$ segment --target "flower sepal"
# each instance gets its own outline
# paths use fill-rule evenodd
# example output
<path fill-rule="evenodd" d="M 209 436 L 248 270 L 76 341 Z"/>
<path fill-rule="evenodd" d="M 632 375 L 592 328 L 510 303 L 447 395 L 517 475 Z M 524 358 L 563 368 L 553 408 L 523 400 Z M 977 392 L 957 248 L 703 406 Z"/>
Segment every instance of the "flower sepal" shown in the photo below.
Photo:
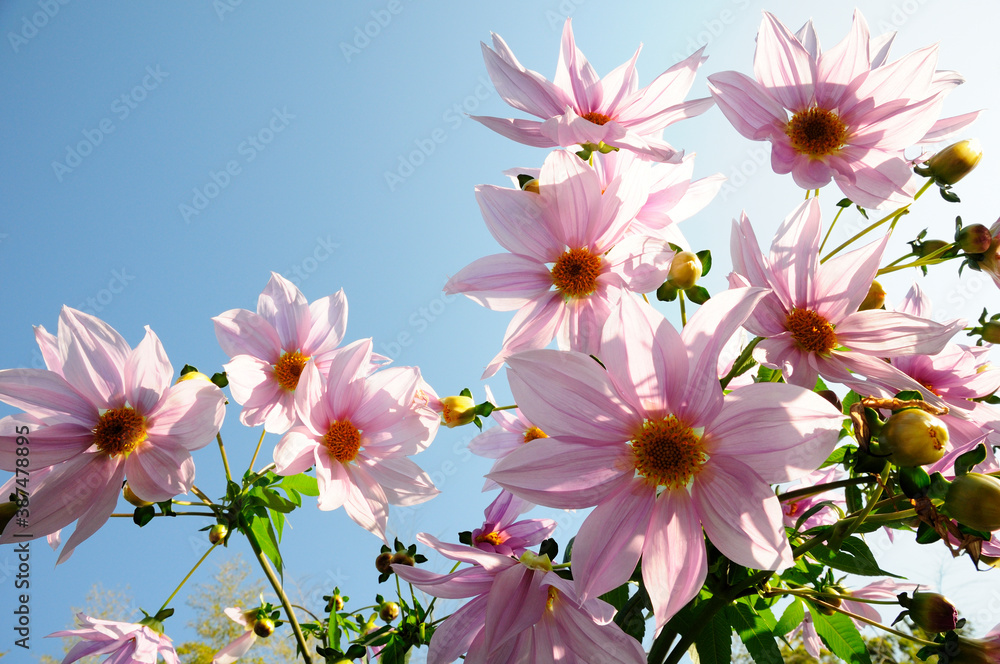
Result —
<path fill-rule="evenodd" d="M 140 609 L 145 617 L 136 623 L 148 627 L 157 633 L 161 635 L 165 633 L 165 628 L 162 622 L 174 614 L 173 608 L 164 608 L 157 612 L 155 615 L 151 616 L 143 610 Z"/>

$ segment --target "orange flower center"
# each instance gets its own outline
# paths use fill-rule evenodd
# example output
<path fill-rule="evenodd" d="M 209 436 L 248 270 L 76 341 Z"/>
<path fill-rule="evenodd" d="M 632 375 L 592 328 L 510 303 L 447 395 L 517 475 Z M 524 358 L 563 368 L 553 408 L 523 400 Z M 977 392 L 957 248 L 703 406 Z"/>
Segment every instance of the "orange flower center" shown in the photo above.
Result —
<path fill-rule="evenodd" d="M 823 157 L 834 153 L 844 146 L 848 132 L 847 127 L 835 113 L 818 107 L 814 107 L 795 113 L 785 128 L 785 132 L 789 137 L 793 148 L 798 152 L 815 158 Z"/>
<path fill-rule="evenodd" d="M 554 610 L 554 603 L 558 596 L 558 590 L 554 587 L 550 585 L 548 589 L 548 595 L 546 603 L 546 608 L 549 612 Z"/>
<path fill-rule="evenodd" d="M 128 455 L 147 437 L 145 419 L 129 406 L 108 410 L 101 415 L 97 424 L 93 431 L 95 443 L 100 451 L 111 457 L 121 454 Z"/>
<path fill-rule="evenodd" d="M 546 433 L 537 427 L 532 426 L 524 432 L 524 444 L 534 440 L 542 438 L 547 438 L 548 436 Z"/>
<path fill-rule="evenodd" d="M 692 429 L 671 415 L 665 419 L 645 422 L 639 432 L 631 441 L 636 471 L 650 484 L 675 489 L 686 487 L 692 478 L 700 472 L 708 457 L 703 448 L 701 437 Z"/>
<path fill-rule="evenodd" d="M 491 532 L 478 535 L 474 540 L 478 543 L 487 542 L 493 545 L 500 545 L 503 541 L 500 536 L 497 532 Z"/>
<path fill-rule="evenodd" d="M 814 311 L 806 309 L 793 309 L 786 319 L 786 327 L 791 333 L 793 339 L 798 346 L 805 351 L 827 354 L 837 345 L 837 338 L 833 326 L 824 318 Z"/>
<path fill-rule="evenodd" d="M 551 273 L 555 287 L 564 295 L 568 297 L 582 297 L 589 296 L 597 290 L 597 279 L 601 273 L 602 260 L 600 255 L 592 254 L 587 248 L 569 249 L 559 257 L 552 268 Z"/>
<path fill-rule="evenodd" d="M 607 115 L 597 112 L 589 112 L 582 115 L 581 117 L 586 120 L 597 125 L 602 126 L 613 119 Z"/>
<path fill-rule="evenodd" d="M 302 355 L 298 350 L 291 352 L 284 352 L 274 367 L 274 377 L 281 387 L 288 391 L 294 391 L 297 386 L 302 370 L 310 358 Z"/>
<path fill-rule="evenodd" d="M 361 432 L 348 420 L 338 420 L 331 424 L 324 438 L 324 443 L 332 457 L 342 463 L 347 463 L 355 459 L 361 447 Z"/>

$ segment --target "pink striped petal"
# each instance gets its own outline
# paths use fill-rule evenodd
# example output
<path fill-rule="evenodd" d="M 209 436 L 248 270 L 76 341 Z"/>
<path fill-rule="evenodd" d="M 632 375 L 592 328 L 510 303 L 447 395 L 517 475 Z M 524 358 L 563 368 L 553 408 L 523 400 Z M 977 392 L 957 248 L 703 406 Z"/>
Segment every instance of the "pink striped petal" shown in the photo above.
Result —
<path fill-rule="evenodd" d="M 836 329 L 838 341 L 853 351 L 884 356 L 916 353 L 933 355 L 943 350 L 948 341 L 966 324 L 964 320 L 954 321 L 947 325 L 902 313 L 879 310 L 855 312 L 840 322 Z"/>
<path fill-rule="evenodd" d="M 567 101 L 566 96 L 551 83 L 535 72 L 528 70 L 521 65 L 499 35 L 492 34 L 496 52 L 485 44 L 481 44 L 484 61 L 491 80 L 498 93 L 508 104 L 517 109 L 542 118 L 547 118 L 559 114 Z"/>
<path fill-rule="evenodd" d="M 289 352 L 303 348 L 310 331 L 310 319 L 309 306 L 303 294 L 293 283 L 278 273 L 272 272 L 271 278 L 258 299 L 257 312 L 273 327 L 281 341 L 282 349 Z"/>
<path fill-rule="evenodd" d="M 313 449 L 319 493 L 317 501 L 319 510 L 328 511 L 337 509 L 346 503 L 352 491 L 353 478 L 349 473 L 345 465 L 332 457 L 324 447 L 317 446 Z"/>
<path fill-rule="evenodd" d="M 812 98 L 815 76 L 815 63 L 806 49 L 784 25 L 770 13 L 766 12 L 757 36 L 757 45 L 754 61 L 754 72 L 758 81 L 787 108 L 793 111 L 803 110 L 809 106 Z"/>
<path fill-rule="evenodd" d="M 32 369 L 0 369 L 0 400 L 31 415 L 44 419 L 55 414 L 66 414 L 83 425 L 93 427 L 98 421 L 97 406 L 78 392 L 58 373 L 46 370 Z"/>
<path fill-rule="evenodd" d="M 224 352 L 231 358 L 246 354 L 266 361 L 271 364 L 276 363 L 281 354 L 281 341 L 273 327 L 265 318 L 255 313 L 242 309 L 232 309 L 212 318 L 217 339 Z"/>
<path fill-rule="evenodd" d="M 643 547 L 643 578 L 655 615 L 657 632 L 700 591 L 707 575 L 707 561 L 703 535 L 697 513 L 686 490 L 665 490 L 655 502 L 645 535 L 645 543 Z"/>
<path fill-rule="evenodd" d="M 472 600 L 456 611 L 437 627 L 430 644 L 426 664 L 451 664 L 459 659 L 461 655 L 469 650 L 478 636 L 481 640 L 486 617 L 487 594 Z"/>
<path fill-rule="evenodd" d="M 409 458 L 385 458 L 374 460 L 364 460 L 359 457 L 359 463 L 370 475 L 381 488 L 389 504 L 403 506 L 411 506 L 426 502 L 439 494 L 428 474 Z"/>
<path fill-rule="evenodd" d="M 542 574 L 524 565 L 516 565 L 497 574 L 487 600 L 484 637 L 487 649 L 492 650 L 538 622 L 546 608 L 548 589 L 540 583 Z"/>
<path fill-rule="evenodd" d="M 507 138 L 526 145 L 543 148 L 559 147 L 559 143 L 543 132 L 543 123 L 538 121 L 518 119 L 507 119 L 488 116 L 481 116 L 469 115 L 470 118 L 479 122 L 488 128 Z"/>
<path fill-rule="evenodd" d="M 160 341 L 154 332 L 146 325 L 146 334 L 144 338 L 127 359 L 124 369 L 125 398 L 141 413 L 148 413 L 153 409 L 163 393 L 170 387 L 173 377 L 173 368 L 167 357 Z"/>
<path fill-rule="evenodd" d="M 476 190 L 476 198 L 487 228 L 500 245 L 512 253 L 531 258 L 543 263 L 554 260 L 561 250 L 560 244 L 541 220 L 543 215 L 541 195 L 533 192 L 487 185 L 477 185 Z"/>
<path fill-rule="evenodd" d="M 221 427 L 225 413 L 225 396 L 217 386 L 204 380 L 187 380 L 172 386 L 166 391 L 153 409 L 145 414 L 147 430 L 150 440 L 157 440 L 169 444 L 174 444 L 189 450 L 199 449 L 212 442 Z"/>
<path fill-rule="evenodd" d="M 58 334 L 59 354 L 63 361 L 62 373 L 70 384 L 92 403 L 102 407 L 117 407 L 125 396 L 122 374 L 131 349 L 123 337 L 108 324 L 93 316 L 64 306 L 60 313 Z"/>
<path fill-rule="evenodd" d="M 137 496 L 149 502 L 160 502 L 168 500 L 174 496 L 188 492 L 194 479 L 195 469 L 194 463 L 189 452 L 181 446 L 173 446 L 159 442 L 155 444 L 148 440 L 136 448 L 124 461 L 125 471 L 130 487 Z"/>
<path fill-rule="evenodd" d="M 851 93 L 855 79 L 871 70 L 871 59 L 869 54 L 870 34 L 864 18 L 859 11 L 855 9 L 851 32 L 836 46 L 820 55 L 817 62 L 816 95 L 818 106 L 826 109 L 843 108 L 842 99 Z"/>
<path fill-rule="evenodd" d="M 57 565 L 66 561 L 78 545 L 95 533 L 110 517 L 118 500 L 125 474 L 125 465 L 111 460 L 100 465 L 94 464 L 88 477 L 90 486 L 95 487 L 89 495 L 88 505 L 80 516 L 72 535 L 65 544 L 57 560 Z M 64 510 L 66 507 L 66 495 L 62 499 Z"/>
<path fill-rule="evenodd" d="M 349 465 L 344 467 L 351 479 L 347 498 L 344 504 L 345 509 L 349 517 L 361 526 L 387 542 L 385 534 L 388 511 L 388 501 L 384 492 L 380 486 L 365 468 L 359 466 Z"/>
<path fill-rule="evenodd" d="M 477 259 L 461 270 L 448 281 L 444 288 L 446 293 L 461 293 L 483 306 L 496 311 L 507 311 L 522 308 L 552 289 L 553 279 L 548 267 L 534 258 L 511 254 L 496 254 Z"/>
<path fill-rule="evenodd" d="M 308 334 L 302 349 L 303 354 L 312 357 L 328 352 L 338 346 L 343 339 L 346 329 L 348 314 L 348 303 L 342 288 L 337 293 L 317 300 L 309 304 L 309 312 L 311 323 Z"/>
<path fill-rule="evenodd" d="M 494 376 L 509 356 L 522 351 L 543 348 L 551 342 L 564 322 L 568 313 L 565 301 L 559 293 L 553 291 L 545 294 L 520 309 L 508 325 L 501 351 L 490 363 L 482 375 L 483 380 Z"/>
<path fill-rule="evenodd" d="M 319 445 L 310 430 L 302 426 L 293 428 L 284 434 L 275 447 L 273 453 L 273 458 L 276 464 L 275 473 L 281 475 L 294 475 L 304 472 L 315 464 L 315 454 Z"/>
<path fill-rule="evenodd" d="M 719 108 L 737 131 L 743 136 L 752 140 L 762 140 L 783 129 L 788 121 L 788 116 L 783 106 L 753 79 L 741 73 L 733 71 L 727 71 L 714 74 L 708 77 L 709 89 Z"/>

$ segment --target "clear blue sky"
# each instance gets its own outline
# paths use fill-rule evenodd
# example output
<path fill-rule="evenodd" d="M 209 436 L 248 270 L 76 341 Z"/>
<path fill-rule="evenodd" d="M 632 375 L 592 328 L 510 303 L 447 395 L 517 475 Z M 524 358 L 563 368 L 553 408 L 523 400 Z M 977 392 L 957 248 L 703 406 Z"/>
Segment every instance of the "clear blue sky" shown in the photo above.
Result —
<path fill-rule="evenodd" d="M 511 115 L 489 84 L 478 46 L 493 30 L 504 37 L 524 65 L 552 77 L 564 16 L 572 15 L 578 45 L 603 75 L 646 44 L 638 62 L 641 85 L 704 43 L 709 57 L 693 93 L 707 96 L 706 75 L 731 68 L 749 73 L 760 11 L 768 8 L 795 29 L 812 15 L 827 48 L 840 40 L 850 26 L 851 8 L 837 3 L 743 0 L 612 3 L 594 0 L 486 3 L 376 0 L 359 3 L 118 3 L 105 5 L 63 0 L 13 0 L 0 4 L 0 257 L 1 367 L 41 366 L 30 326 L 41 324 L 53 331 L 63 303 L 97 313 L 135 345 L 147 324 L 158 333 L 176 369 L 188 362 L 211 374 L 227 359 L 216 342 L 209 318 L 233 307 L 252 308 L 272 269 L 298 281 L 310 301 L 344 288 L 351 305 L 347 340 L 369 337 L 399 364 L 416 364 L 442 396 L 469 386 L 482 399 L 481 371 L 497 350 L 510 317 L 440 291 L 447 278 L 479 256 L 499 251 L 482 223 L 472 191 L 476 183 L 507 183 L 500 171 L 515 166 L 539 167 L 546 152 L 505 141 L 464 114 Z M 59 567 L 43 542 L 32 543 L 32 653 L 58 653 L 60 645 L 40 637 L 64 627 L 94 581 L 109 587 L 129 585 L 140 606 L 154 611 L 204 549 L 194 519 L 159 520 L 140 531 L 124 518 L 110 523 Z M 682 228 L 696 248 L 713 248 L 717 260 L 708 287 L 721 289 L 728 271 L 729 220 L 745 207 L 764 239 L 803 196 L 790 180 L 770 173 L 765 146 L 743 140 L 716 109 L 667 130 L 667 141 L 697 155 L 696 177 L 719 172 L 731 177 L 731 188 Z M 991 3 L 935 0 L 859 2 L 875 34 L 898 28 L 894 56 L 941 40 L 940 68 L 961 71 L 970 81 L 947 99 L 947 115 L 997 105 L 995 30 L 1000 13 Z M 340 513 L 319 513 L 311 505 L 294 516 L 283 546 L 291 579 L 316 600 L 335 583 L 362 602 L 375 592 L 377 540 Z M 489 462 L 470 456 L 464 447 L 473 430 L 443 431 L 429 451 L 414 459 L 435 478 L 444 495 L 421 507 L 391 512 L 390 528 L 406 541 L 422 530 L 444 537 L 478 526 L 489 497 L 477 494 Z M 989 114 L 972 129 L 988 150 L 980 169 L 958 187 L 963 206 L 923 199 L 903 227 L 948 237 L 958 207 L 967 223 L 993 223 L 998 134 Z M 950 266 L 921 284 L 936 297 L 939 317 L 976 316 L 983 305 L 1000 312 L 1000 297 L 989 280 L 973 275 L 958 283 Z M 968 564 L 957 560 L 943 577 L 945 590 L 972 606 L 966 613 L 983 630 L 1000 621 L 1000 600 L 976 592 L 978 579 L 949 571 Z M 14 553 L 0 548 L 0 650 L 10 649 Z M 234 403 L 223 430 L 234 466 L 247 463 L 258 435 L 239 426 Z M 197 484 L 214 496 L 221 491 L 221 466 L 214 446 L 196 454 Z M 900 555 L 897 569 L 938 585 L 938 554 Z M 899 300 L 914 274 L 887 281 L 890 297 Z M 182 614 L 167 624 L 177 643 L 190 636 Z M 583 516 L 560 515 L 564 544 Z M 499 396 L 508 393 L 501 375 L 490 383 Z M 210 563 L 193 580 L 205 581 L 214 569 Z M 831 210 L 840 193 L 823 190 Z M 246 544 L 234 538 L 233 548 L 250 555 Z"/>

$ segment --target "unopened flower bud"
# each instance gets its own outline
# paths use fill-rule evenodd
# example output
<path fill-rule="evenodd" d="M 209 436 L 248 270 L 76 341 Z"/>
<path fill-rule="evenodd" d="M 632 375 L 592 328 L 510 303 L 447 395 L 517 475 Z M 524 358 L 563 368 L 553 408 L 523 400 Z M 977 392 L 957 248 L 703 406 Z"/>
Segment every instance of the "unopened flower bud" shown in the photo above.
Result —
<path fill-rule="evenodd" d="M 412 557 L 405 551 L 398 551 L 393 553 L 390 560 L 391 564 L 398 565 L 414 566 L 415 562 L 413 557 Z"/>
<path fill-rule="evenodd" d="M 209 539 L 212 544 L 216 544 L 224 540 L 228 533 L 228 529 L 226 525 L 222 524 L 216 524 L 209 530 Z"/>
<path fill-rule="evenodd" d="M 889 453 L 891 462 L 900 467 L 910 467 L 930 464 L 942 459 L 948 440 L 948 429 L 940 419 L 922 410 L 910 408 L 893 413 L 886 422 L 879 435 L 879 445 L 882 450 Z"/>
<path fill-rule="evenodd" d="M 865 298 L 859 307 L 859 311 L 881 309 L 884 304 L 886 298 L 886 294 L 882 286 L 877 281 L 873 281 Z"/>
<path fill-rule="evenodd" d="M 396 619 L 399 615 L 400 610 L 398 605 L 394 602 L 383 602 L 379 608 L 379 616 L 384 622 L 389 623 Z"/>
<path fill-rule="evenodd" d="M 476 405 L 471 397 L 463 396 L 450 396 L 440 399 L 442 410 L 442 419 L 444 424 L 449 428 L 464 425 L 473 422 L 476 416 L 475 409 Z"/>
<path fill-rule="evenodd" d="M 143 500 L 136 495 L 131 489 L 127 481 L 123 487 L 122 492 L 124 499 L 135 507 L 143 507 L 153 505 L 153 502 Z"/>
<path fill-rule="evenodd" d="M 982 327 L 980 335 L 983 340 L 992 343 L 1000 343 L 1000 321 L 987 321 Z"/>
<path fill-rule="evenodd" d="M 327 612 L 334 611 L 340 612 L 344 607 L 344 600 L 342 596 L 338 594 L 334 594 L 330 599 L 327 605 L 326 610 Z"/>
<path fill-rule="evenodd" d="M 375 562 L 376 569 L 382 574 L 391 572 L 391 567 L 390 569 L 392 554 L 388 552 L 384 552 L 378 555 Z"/>
<path fill-rule="evenodd" d="M 931 176 L 938 185 L 953 185 L 970 173 L 978 164 L 983 154 L 979 141 L 975 139 L 959 141 L 943 149 L 926 161 L 923 165 L 930 178 Z"/>
<path fill-rule="evenodd" d="M 206 375 L 198 371 L 189 371 L 178 378 L 175 384 L 188 380 L 203 380 L 211 382 L 211 379 Z"/>
<path fill-rule="evenodd" d="M 926 592 L 914 592 L 913 597 L 903 606 L 909 609 L 909 615 L 912 621 L 923 630 L 934 633 L 950 631 L 956 628 L 958 619 L 957 608 L 941 594 Z"/>
<path fill-rule="evenodd" d="M 253 628 L 254 633 L 259 637 L 265 638 L 270 636 L 274 631 L 275 628 L 274 623 L 270 618 L 262 618 L 255 621 Z"/>
<path fill-rule="evenodd" d="M 928 240 L 921 243 L 917 249 L 917 252 L 921 258 L 929 256 L 947 247 L 951 244 L 943 240 Z"/>
<path fill-rule="evenodd" d="M 836 613 L 835 609 L 841 607 L 842 603 L 842 597 L 844 591 L 842 587 L 834 585 L 826 587 L 816 595 L 817 599 L 827 605 L 816 604 L 817 610 L 824 615 L 830 616 Z"/>
<path fill-rule="evenodd" d="M 946 496 L 944 506 L 950 516 L 956 519 L 961 523 L 977 530 L 990 532 L 1000 529 L 1000 480 L 992 476 L 975 473 L 968 473 L 958 477 L 950 484 Z"/>
<path fill-rule="evenodd" d="M 682 251 L 675 254 L 672 260 L 668 276 L 668 282 L 673 286 L 679 290 L 685 290 L 694 286 L 702 275 L 703 269 L 702 263 L 695 253 L 688 251 Z"/>
<path fill-rule="evenodd" d="M 540 184 L 538 179 L 531 179 L 522 186 L 522 190 L 538 194 L 540 193 Z"/>
<path fill-rule="evenodd" d="M 989 228 L 981 224 L 974 224 L 972 225 L 963 227 L 956 232 L 955 241 L 959 248 L 966 253 L 971 254 L 978 254 L 985 253 L 990 248 L 993 238 Z"/>

